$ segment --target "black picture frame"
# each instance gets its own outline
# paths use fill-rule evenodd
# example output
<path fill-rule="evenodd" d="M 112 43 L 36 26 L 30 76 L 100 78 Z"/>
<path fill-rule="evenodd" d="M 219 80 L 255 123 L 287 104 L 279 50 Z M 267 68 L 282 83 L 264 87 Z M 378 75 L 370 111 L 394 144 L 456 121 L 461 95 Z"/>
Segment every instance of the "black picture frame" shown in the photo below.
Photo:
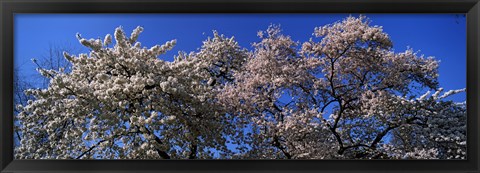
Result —
<path fill-rule="evenodd" d="M 1 25 L 0 94 L 1 98 L 0 111 L 0 173 L 27 172 L 154 172 L 259 172 L 265 173 L 276 172 L 322 172 L 341 173 L 360 172 L 378 172 L 465 173 L 479 173 L 479 133 L 480 121 L 479 116 L 480 56 L 479 51 L 480 33 L 480 5 L 479 0 L 398 0 L 394 1 L 380 0 L 84 0 L 0 0 Z M 466 160 L 13 160 L 13 67 L 14 17 L 15 13 L 465 13 L 467 17 L 467 113 L 468 117 L 467 132 L 467 147 L 468 152 Z"/>

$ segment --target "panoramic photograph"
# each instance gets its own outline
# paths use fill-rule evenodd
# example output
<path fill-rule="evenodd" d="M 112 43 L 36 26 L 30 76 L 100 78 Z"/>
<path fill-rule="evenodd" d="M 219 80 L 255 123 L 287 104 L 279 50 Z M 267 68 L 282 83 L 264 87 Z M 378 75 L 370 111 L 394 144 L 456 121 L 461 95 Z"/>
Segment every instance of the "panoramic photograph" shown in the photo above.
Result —
<path fill-rule="evenodd" d="M 317 160 L 408 160 L 417 159 L 465 160 L 467 156 L 466 57 L 466 18 L 464 14 L 164 14 L 16 14 L 14 18 L 14 159 L 211 159 L 234 160 L 278 159 Z"/>

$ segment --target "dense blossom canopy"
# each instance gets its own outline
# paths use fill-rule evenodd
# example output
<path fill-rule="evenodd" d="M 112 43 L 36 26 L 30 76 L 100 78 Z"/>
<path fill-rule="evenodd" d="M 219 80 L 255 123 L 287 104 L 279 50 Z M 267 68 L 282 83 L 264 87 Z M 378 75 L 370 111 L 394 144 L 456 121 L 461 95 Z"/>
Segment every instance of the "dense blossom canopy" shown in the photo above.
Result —
<path fill-rule="evenodd" d="M 197 52 L 186 53 L 181 52 L 170 62 L 158 57 L 170 50 L 177 42 L 173 40 L 150 48 L 144 47 L 137 40 L 144 28 L 138 27 L 128 37 L 120 26 L 113 35 L 107 35 L 104 40 L 78 38 L 80 43 L 90 49 L 89 54 L 71 55 L 65 52 L 64 56 L 71 64 L 71 69 L 37 69 L 41 74 L 50 80 L 47 88 L 25 90 L 26 94 L 31 96 L 28 102 L 17 106 L 17 130 L 22 137 L 16 149 L 16 159 L 208 159 L 212 158 L 227 159 L 466 159 L 466 105 L 443 99 L 466 89 L 444 92 L 438 81 L 439 62 L 431 57 L 425 57 L 410 49 L 400 53 L 393 52 L 393 43 L 380 26 L 372 26 L 365 16 L 347 18 L 333 24 L 315 28 L 312 39 L 301 44 L 282 34 L 279 26 L 273 25 L 266 30 L 258 32 L 259 42 L 253 43 L 252 51 L 240 47 L 233 37 L 227 37 L 214 31 L 212 38 L 208 38 Z M 422 95 L 416 94 L 427 91 Z"/>

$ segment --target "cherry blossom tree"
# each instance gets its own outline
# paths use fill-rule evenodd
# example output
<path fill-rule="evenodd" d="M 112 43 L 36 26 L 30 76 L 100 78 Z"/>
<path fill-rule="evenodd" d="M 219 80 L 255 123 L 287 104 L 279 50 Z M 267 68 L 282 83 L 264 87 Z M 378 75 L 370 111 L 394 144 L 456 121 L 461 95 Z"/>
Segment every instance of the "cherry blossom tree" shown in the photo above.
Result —
<path fill-rule="evenodd" d="M 265 32 L 258 32 L 262 42 L 255 43 L 252 56 L 244 66 L 241 73 L 236 73 L 236 82 L 226 86 L 222 93 L 222 100 L 232 113 L 247 118 L 252 127 L 251 149 L 247 155 L 253 158 L 330 158 L 446 158 L 465 158 L 465 129 L 466 121 L 465 106 L 441 99 L 465 90 L 450 91 L 439 97 L 442 91 L 438 86 L 438 61 L 432 58 L 419 55 L 410 49 L 401 53 L 395 53 L 392 48 L 392 42 L 380 26 L 370 26 L 367 18 L 361 15 L 359 18 L 349 17 L 342 21 L 314 29 L 314 38 L 302 44 L 301 50 L 296 50 L 297 44 L 288 37 L 281 34 L 279 26 L 272 26 Z M 401 150 L 406 144 L 389 142 L 386 137 L 398 142 L 398 136 L 414 141 L 423 141 L 412 148 Z M 428 94 L 416 96 L 417 91 L 426 90 L 436 91 L 434 95 L 426 100 Z M 411 133 L 425 133 L 424 140 L 416 139 L 420 135 Z M 408 135 L 403 129 L 408 129 L 412 132 Z M 445 151 L 458 153 L 445 154 Z"/>
<path fill-rule="evenodd" d="M 252 50 L 240 47 L 233 37 L 227 37 L 214 31 L 197 52 L 179 52 L 172 62 L 163 60 L 161 56 L 175 45 L 176 39 L 150 48 L 144 47 L 137 40 L 143 28 L 137 27 L 128 38 L 121 27 L 115 30 L 113 46 L 112 35 L 107 35 L 104 40 L 78 38 L 80 43 L 90 49 L 89 54 L 71 55 L 65 51 L 64 56 L 71 65 L 71 70 L 38 68 L 39 73 L 51 80 L 47 88 L 25 90 L 33 98 L 26 103 L 17 105 L 19 123 L 17 128 L 24 136 L 16 150 L 16 157 L 22 159 L 192 159 L 428 159 L 466 159 L 466 104 L 449 101 L 446 97 L 466 90 L 462 89 L 444 92 L 439 86 L 438 61 L 431 57 L 424 57 L 411 49 L 398 53 L 394 52 L 392 42 L 381 26 L 372 26 L 365 16 L 347 18 L 333 24 L 314 28 L 314 38 L 301 44 L 282 34 L 279 26 L 273 24 L 265 31 L 258 32 L 260 41 L 252 44 Z"/>
<path fill-rule="evenodd" d="M 90 54 L 81 54 L 77 57 L 64 53 L 64 57 L 72 63 L 72 71 L 67 73 L 62 70 L 37 69 L 41 74 L 51 79 L 49 87 L 45 89 L 25 91 L 36 98 L 24 106 L 18 106 L 22 111 L 18 116 L 22 124 L 22 132 L 29 137 L 22 140 L 17 152 L 19 158 L 161 158 L 165 159 L 176 158 L 211 158 L 214 154 L 211 150 L 221 153 L 226 152 L 225 138 L 229 125 L 223 109 L 214 100 L 216 84 L 230 79 L 230 71 L 234 71 L 233 65 L 242 62 L 231 57 L 238 57 L 245 53 L 233 39 L 216 34 L 214 38 L 206 41 L 200 52 L 188 55 L 180 53 L 172 63 L 157 58 L 175 45 L 175 40 L 148 48 L 143 48 L 136 40 L 143 29 L 138 26 L 128 39 L 121 28 L 117 28 L 114 36 L 117 43 L 112 47 L 108 47 L 112 41 L 112 36 L 107 35 L 104 40 L 79 38 L 80 43 L 91 49 Z M 225 53 L 218 55 L 219 50 Z"/>

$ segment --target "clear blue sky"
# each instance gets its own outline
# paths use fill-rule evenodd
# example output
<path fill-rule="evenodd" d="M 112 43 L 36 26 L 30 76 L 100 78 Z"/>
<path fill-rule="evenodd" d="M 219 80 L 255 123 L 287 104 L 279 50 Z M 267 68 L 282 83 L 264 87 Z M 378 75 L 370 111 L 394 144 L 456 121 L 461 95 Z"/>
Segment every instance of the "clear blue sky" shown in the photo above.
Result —
<path fill-rule="evenodd" d="M 340 20 L 351 14 L 15 14 L 15 46 L 15 66 L 21 69 L 21 74 L 26 76 L 36 73 L 35 67 L 29 59 L 41 57 L 46 55 L 50 44 L 62 44 L 67 43 L 81 49 L 82 53 L 88 51 L 79 44 L 74 34 L 80 33 L 83 38 L 99 38 L 103 39 L 106 34 L 113 34 L 116 27 L 123 26 L 128 35 L 137 26 L 143 26 L 145 30 L 138 40 L 145 46 L 152 46 L 156 44 L 160 44 L 173 39 L 177 39 L 177 46 L 171 51 L 159 58 L 171 60 L 178 51 L 194 51 L 202 45 L 202 41 L 212 34 L 212 30 L 216 30 L 227 36 L 234 36 L 242 47 L 251 48 L 251 43 L 259 40 L 255 33 L 260 30 L 264 30 L 271 24 L 280 24 L 285 34 L 291 36 L 293 40 L 303 42 L 310 38 L 314 28 Z M 440 66 L 440 85 L 446 89 L 457 89 L 466 87 L 466 20 L 462 15 L 448 14 L 366 14 L 372 21 L 372 25 L 380 25 L 391 37 L 396 52 L 404 51 L 409 46 L 415 50 L 421 50 L 421 55 L 434 56 L 441 61 Z M 457 101 L 465 101 L 465 93 L 451 98 Z"/>

